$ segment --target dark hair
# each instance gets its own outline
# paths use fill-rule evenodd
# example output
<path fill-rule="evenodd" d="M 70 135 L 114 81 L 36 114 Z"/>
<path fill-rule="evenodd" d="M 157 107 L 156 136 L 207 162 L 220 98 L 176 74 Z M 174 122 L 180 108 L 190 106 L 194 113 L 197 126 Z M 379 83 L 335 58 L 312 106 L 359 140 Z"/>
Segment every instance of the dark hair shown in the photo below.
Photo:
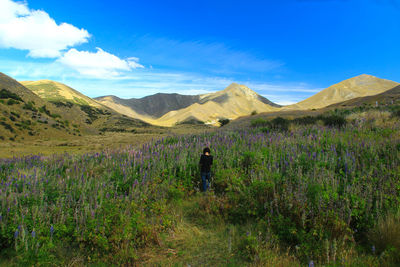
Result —
<path fill-rule="evenodd" d="M 210 153 L 210 148 L 207 147 L 203 149 L 203 154 L 206 154 L 207 152 Z"/>

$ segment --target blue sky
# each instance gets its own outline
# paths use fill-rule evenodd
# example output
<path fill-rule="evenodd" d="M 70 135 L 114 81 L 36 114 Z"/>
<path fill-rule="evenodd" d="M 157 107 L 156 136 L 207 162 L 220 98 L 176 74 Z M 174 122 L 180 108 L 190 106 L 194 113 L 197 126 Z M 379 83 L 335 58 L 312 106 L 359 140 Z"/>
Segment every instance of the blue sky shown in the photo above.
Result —
<path fill-rule="evenodd" d="M 348 78 L 364 73 L 400 82 L 400 0 L 317 0 L 227 1 L 223 0 L 161 1 L 102 1 L 82 0 L 56 1 L 32 0 L 24 1 L 0 0 L 0 71 L 20 80 L 52 79 L 63 82 L 92 97 L 111 94 L 126 98 L 143 96 L 159 92 L 194 94 L 222 90 L 232 82 L 244 84 L 273 101 L 283 104 L 293 103 L 306 98 L 324 88 Z"/>

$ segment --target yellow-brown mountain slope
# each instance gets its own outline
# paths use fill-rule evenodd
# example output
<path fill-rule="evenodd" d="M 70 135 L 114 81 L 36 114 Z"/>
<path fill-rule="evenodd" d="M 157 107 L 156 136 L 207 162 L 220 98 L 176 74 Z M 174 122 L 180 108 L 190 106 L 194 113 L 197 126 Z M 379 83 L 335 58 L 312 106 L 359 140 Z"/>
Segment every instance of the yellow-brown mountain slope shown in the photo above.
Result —
<path fill-rule="evenodd" d="M 86 105 L 98 108 L 103 107 L 98 102 L 85 95 L 66 85 L 62 83 L 50 80 L 41 80 L 37 81 L 25 81 L 19 82 L 40 97 L 48 101 L 54 102 L 63 101 L 67 101 L 75 104 L 82 105 Z"/>
<path fill-rule="evenodd" d="M 379 94 L 391 89 L 400 84 L 389 80 L 382 79 L 369 75 L 364 74 L 346 80 L 339 83 L 331 86 L 312 96 L 296 104 L 291 105 L 283 108 L 284 110 L 289 109 L 298 109 L 302 110 L 309 109 L 316 109 L 321 108 L 337 103 L 345 101 L 351 99 L 359 97 L 369 96 Z"/>
<path fill-rule="evenodd" d="M 220 118 L 235 119 L 241 116 L 249 115 L 254 111 L 258 113 L 275 111 L 279 109 L 279 107 L 250 89 L 246 86 L 233 83 L 225 89 L 215 93 L 200 95 L 200 103 L 196 103 L 182 109 L 169 112 L 152 122 L 153 124 L 165 126 L 171 126 L 178 123 L 184 122 L 191 119 L 202 121 L 209 124 L 216 124 Z"/>
<path fill-rule="evenodd" d="M 95 98 L 98 102 L 129 117 L 139 119 L 151 124 L 162 126 L 172 126 L 176 124 L 193 120 L 200 121 L 211 124 L 216 124 L 220 118 L 234 119 L 241 116 L 249 115 L 254 111 L 258 113 L 278 110 L 280 106 L 259 95 L 244 85 L 233 83 L 223 90 L 215 93 L 191 96 L 187 95 L 171 94 L 157 94 L 138 99 L 123 99 L 113 96 L 107 96 Z"/>

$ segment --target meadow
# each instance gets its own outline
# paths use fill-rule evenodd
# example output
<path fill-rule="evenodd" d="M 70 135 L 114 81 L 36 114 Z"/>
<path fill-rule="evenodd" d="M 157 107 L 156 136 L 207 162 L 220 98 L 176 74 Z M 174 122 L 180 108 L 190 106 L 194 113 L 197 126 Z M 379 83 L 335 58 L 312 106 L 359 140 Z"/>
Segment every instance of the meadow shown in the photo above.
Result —
<path fill-rule="evenodd" d="M 254 120 L 250 129 L 220 130 L 206 133 L 174 135 L 151 141 L 139 147 L 128 146 L 83 154 L 36 155 L 0 160 L 0 237 L 1 259 L 4 265 L 36 264 L 42 266 L 65 265 L 71 266 L 96 265 L 204 266 L 303 266 L 310 264 L 317 266 L 398 266 L 400 262 L 400 125 L 397 107 L 387 110 L 372 110 L 332 114 L 326 117 L 291 120 L 277 119 L 270 121 Z M 200 192 L 198 163 L 201 151 L 206 146 L 210 147 L 215 158 L 211 191 L 204 193 Z"/>

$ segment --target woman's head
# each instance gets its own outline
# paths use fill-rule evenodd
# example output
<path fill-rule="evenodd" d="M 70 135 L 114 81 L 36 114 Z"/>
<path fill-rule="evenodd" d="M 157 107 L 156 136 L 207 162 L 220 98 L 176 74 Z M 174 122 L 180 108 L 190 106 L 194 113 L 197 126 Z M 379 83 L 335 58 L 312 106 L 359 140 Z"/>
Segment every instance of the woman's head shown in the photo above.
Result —
<path fill-rule="evenodd" d="M 210 154 L 210 148 L 207 147 L 203 149 L 203 154 L 208 154 L 206 153 Z"/>

